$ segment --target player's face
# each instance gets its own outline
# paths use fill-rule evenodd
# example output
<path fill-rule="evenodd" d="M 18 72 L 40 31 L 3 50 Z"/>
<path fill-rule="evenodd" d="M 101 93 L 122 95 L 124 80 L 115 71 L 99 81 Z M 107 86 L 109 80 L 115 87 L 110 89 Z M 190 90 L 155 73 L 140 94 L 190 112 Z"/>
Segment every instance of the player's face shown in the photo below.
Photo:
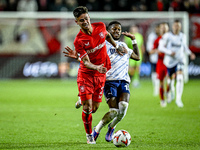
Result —
<path fill-rule="evenodd" d="M 174 34 L 178 34 L 181 30 L 181 23 L 180 22 L 176 22 L 174 23 L 172 29 L 173 27 L 173 32 Z"/>
<path fill-rule="evenodd" d="M 169 28 L 167 24 L 165 23 L 161 24 L 160 25 L 160 34 L 162 35 L 167 32 L 168 32 Z"/>
<path fill-rule="evenodd" d="M 84 30 L 89 30 L 90 26 L 91 28 L 90 18 L 88 14 L 86 13 L 81 15 L 77 18 L 76 18 L 75 22 Z"/>
<path fill-rule="evenodd" d="M 112 36 L 114 40 L 119 40 L 119 39 L 121 35 L 121 25 L 117 24 L 113 24 L 110 28 L 110 30 L 109 31 Z"/>
<path fill-rule="evenodd" d="M 168 32 L 169 31 L 169 27 L 168 24 L 164 24 L 164 33 Z"/>

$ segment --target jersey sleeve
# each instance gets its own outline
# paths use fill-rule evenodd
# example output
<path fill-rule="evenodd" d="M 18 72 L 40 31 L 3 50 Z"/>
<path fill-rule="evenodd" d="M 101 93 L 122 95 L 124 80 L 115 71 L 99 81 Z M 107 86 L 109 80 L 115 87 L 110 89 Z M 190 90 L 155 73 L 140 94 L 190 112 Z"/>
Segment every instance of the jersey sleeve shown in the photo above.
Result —
<path fill-rule="evenodd" d="M 151 33 L 148 35 L 146 47 L 147 52 L 149 52 L 153 49 L 153 45 L 155 40 L 155 37 L 153 33 Z"/>
<path fill-rule="evenodd" d="M 166 48 L 167 42 L 168 42 L 169 34 L 167 33 L 165 33 L 159 41 L 159 46 L 158 47 L 159 51 L 160 51 L 168 55 L 171 55 L 172 53 L 172 51 Z"/>
<path fill-rule="evenodd" d="M 80 41 L 76 39 L 75 38 L 74 45 L 77 52 L 78 54 L 79 52 L 79 56 L 81 59 L 87 55 L 87 54 L 84 48 L 83 47 L 83 43 Z"/>

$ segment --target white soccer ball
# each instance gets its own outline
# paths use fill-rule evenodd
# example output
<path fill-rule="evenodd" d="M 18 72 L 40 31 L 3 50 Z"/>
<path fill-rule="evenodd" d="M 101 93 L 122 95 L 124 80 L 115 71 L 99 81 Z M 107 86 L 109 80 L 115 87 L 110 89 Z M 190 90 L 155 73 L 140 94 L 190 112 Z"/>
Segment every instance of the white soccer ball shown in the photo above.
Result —
<path fill-rule="evenodd" d="M 117 147 L 127 147 L 131 142 L 131 135 L 125 130 L 119 130 L 115 132 L 113 136 L 113 144 Z"/>

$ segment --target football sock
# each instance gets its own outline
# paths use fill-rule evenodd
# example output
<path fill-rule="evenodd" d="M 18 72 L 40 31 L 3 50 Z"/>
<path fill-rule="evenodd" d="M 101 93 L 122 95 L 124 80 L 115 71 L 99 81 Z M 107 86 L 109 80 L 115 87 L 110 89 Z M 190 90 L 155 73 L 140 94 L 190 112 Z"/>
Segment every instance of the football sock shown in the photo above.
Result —
<path fill-rule="evenodd" d="M 181 100 L 181 96 L 182 97 L 184 82 L 183 84 L 184 81 L 183 80 L 183 75 L 182 74 L 178 74 L 177 77 L 176 90 L 176 100 Z"/>
<path fill-rule="evenodd" d="M 84 124 L 85 130 L 87 134 L 92 134 L 92 110 L 88 112 L 84 110 L 82 112 L 82 119 Z"/>
<path fill-rule="evenodd" d="M 161 85 L 160 88 L 160 100 L 164 100 L 164 89 Z"/>
<path fill-rule="evenodd" d="M 118 112 L 118 109 L 112 108 L 110 108 L 109 112 L 106 113 L 102 119 L 98 124 L 95 129 L 95 131 L 99 133 L 102 128 L 117 116 Z"/>
<path fill-rule="evenodd" d="M 167 80 L 167 94 L 170 92 L 171 88 L 171 79 L 169 77 Z"/>
<path fill-rule="evenodd" d="M 157 78 L 157 73 L 155 72 L 154 71 L 151 75 L 152 82 L 153 86 L 153 91 L 154 89 L 153 94 L 154 96 L 158 95 L 159 87 L 159 80 Z"/>
<path fill-rule="evenodd" d="M 174 86 L 175 82 L 175 79 L 172 79 L 171 81 L 171 85 L 170 83 L 171 87 L 170 88 L 173 95 L 175 92 L 175 84 Z M 173 96 L 172 98 L 174 98 Z"/>
<path fill-rule="evenodd" d="M 119 105 L 119 111 L 117 115 L 113 120 L 110 125 L 111 129 L 112 128 L 114 127 L 114 129 L 116 125 L 123 119 L 126 114 L 128 107 L 129 104 L 128 103 L 124 101 L 120 101 L 118 105 Z"/>
<path fill-rule="evenodd" d="M 159 91 L 159 86 L 160 82 L 158 78 L 156 78 L 155 81 L 154 94 L 154 95 L 158 95 Z"/>

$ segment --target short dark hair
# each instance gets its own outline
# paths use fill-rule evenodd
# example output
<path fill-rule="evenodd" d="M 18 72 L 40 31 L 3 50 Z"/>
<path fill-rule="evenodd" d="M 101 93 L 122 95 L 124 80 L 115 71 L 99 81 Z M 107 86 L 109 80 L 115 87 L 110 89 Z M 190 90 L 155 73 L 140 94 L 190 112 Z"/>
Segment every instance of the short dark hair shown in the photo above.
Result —
<path fill-rule="evenodd" d="M 73 10 L 73 14 L 75 18 L 77 18 L 81 15 L 87 13 L 88 13 L 88 9 L 86 7 L 82 6 L 79 6 Z"/>
<path fill-rule="evenodd" d="M 108 27 L 106 28 L 110 29 L 110 27 L 114 24 L 122 25 L 121 24 L 121 23 L 117 21 L 111 21 L 108 25 Z"/>
<path fill-rule="evenodd" d="M 176 23 L 181 23 L 181 21 L 177 19 L 173 22 Z"/>

